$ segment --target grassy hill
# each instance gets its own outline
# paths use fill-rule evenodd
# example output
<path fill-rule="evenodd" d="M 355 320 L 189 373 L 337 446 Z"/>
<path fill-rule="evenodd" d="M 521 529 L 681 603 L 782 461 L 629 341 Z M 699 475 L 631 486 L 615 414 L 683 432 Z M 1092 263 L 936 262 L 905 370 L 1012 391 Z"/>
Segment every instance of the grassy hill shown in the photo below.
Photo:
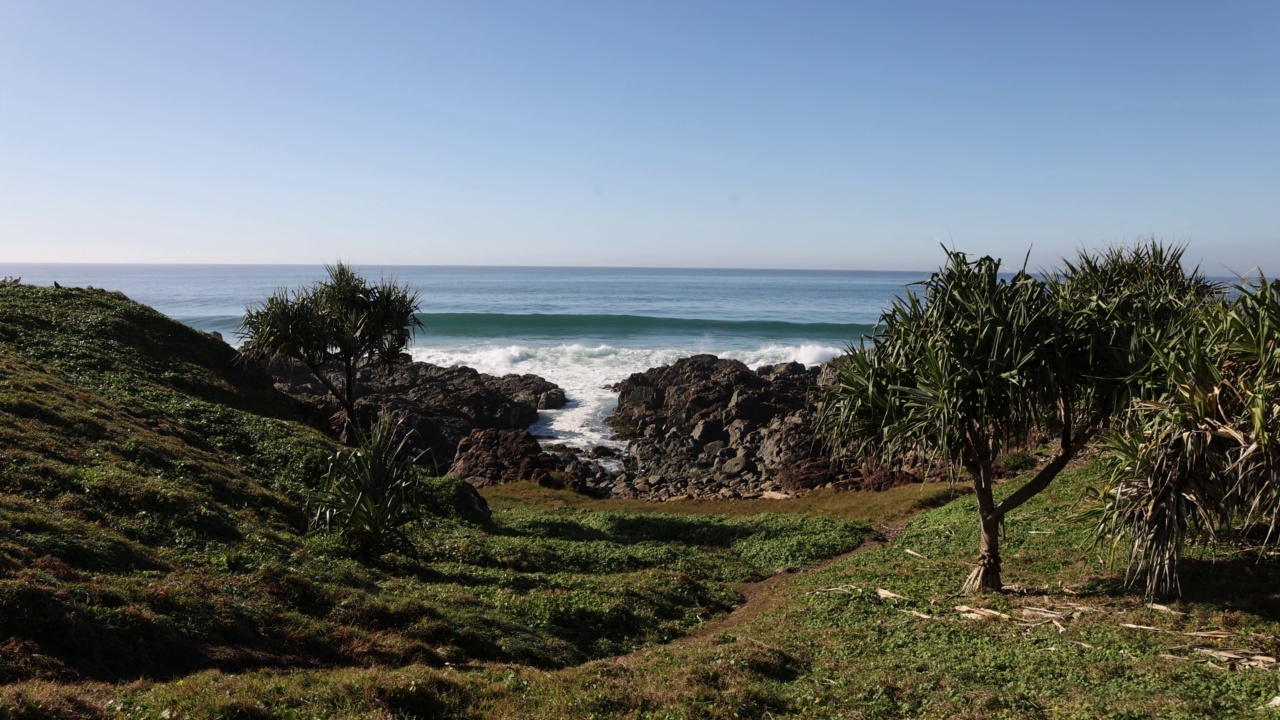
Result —
<path fill-rule="evenodd" d="M 0 293 L 0 682 L 165 680 L 203 669 L 331 667 L 417 663 L 436 665 L 482 660 L 559 667 L 669 639 L 738 602 L 737 584 L 769 574 L 780 565 L 802 565 L 856 546 L 867 526 L 843 520 L 800 517 L 696 518 L 518 508 L 499 511 L 491 523 L 466 516 L 456 481 L 430 479 L 435 514 L 418 532 L 415 557 L 388 556 L 378 563 L 360 562 L 336 538 L 306 533 L 305 499 L 335 448 L 330 440 L 295 420 L 293 400 L 275 391 L 266 375 L 240 364 L 230 347 L 111 292 L 4 285 Z"/>
<path fill-rule="evenodd" d="M 329 440 L 294 420 L 292 405 L 222 344 L 108 292 L 0 286 L 0 688 L 0 717 L 219 718 L 782 718 L 1251 718 L 1273 716 L 1272 699 L 1280 695 L 1280 566 L 1251 552 L 1247 535 L 1192 556 L 1184 572 L 1185 597 L 1167 606 L 1148 606 L 1126 587 L 1085 524 L 1073 519 L 1101 471 L 1091 464 L 1074 469 L 1008 518 L 1004 575 L 1014 591 L 1002 595 L 956 596 L 978 545 L 972 497 L 929 509 L 951 497 L 942 485 L 912 486 L 880 494 L 815 494 L 799 500 L 650 504 L 593 500 L 525 485 L 487 488 L 493 521 L 466 517 L 453 480 L 429 480 L 438 512 L 415 536 L 418 555 L 362 563 L 331 537 L 306 534 L 304 499 L 334 448 Z M 895 539 L 801 574 L 774 574 L 779 567 L 803 568 L 852 549 L 871 533 L 870 524 L 891 531 Z"/>
<path fill-rule="evenodd" d="M 1078 468 L 1010 518 L 1008 576 L 1020 585 L 1007 595 L 957 596 L 977 539 L 971 497 L 920 515 L 892 542 L 774 585 L 751 600 L 758 610 L 685 642 L 654 646 L 626 655 L 558 669 L 499 663 L 442 667 L 423 664 L 295 671 L 265 669 L 236 674 L 205 670 L 174 682 L 49 684 L 27 683 L 2 691 L 10 706 L 114 717 L 166 717 L 391 718 L 413 717 L 502 718 L 1253 718 L 1274 716 L 1280 681 L 1276 668 L 1280 629 L 1275 562 L 1257 564 L 1252 557 L 1221 558 L 1215 567 L 1193 562 L 1187 580 L 1198 588 L 1192 597 L 1170 606 L 1147 606 L 1100 565 L 1087 529 L 1067 519 L 1098 471 Z M 542 492 L 542 506 L 563 505 L 563 496 Z M 535 491 L 516 488 L 523 505 L 535 504 Z"/>

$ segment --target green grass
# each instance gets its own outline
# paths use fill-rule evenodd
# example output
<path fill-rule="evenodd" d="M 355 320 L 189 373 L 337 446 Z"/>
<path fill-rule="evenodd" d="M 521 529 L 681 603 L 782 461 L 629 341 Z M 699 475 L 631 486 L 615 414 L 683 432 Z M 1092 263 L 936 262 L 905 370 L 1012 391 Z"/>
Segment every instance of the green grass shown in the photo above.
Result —
<path fill-rule="evenodd" d="M 966 486 L 935 482 L 898 486 L 884 492 L 841 492 L 819 489 L 801 496 L 780 500 L 753 499 L 749 500 L 683 499 L 659 504 L 635 499 L 595 500 L 570 491 L 549 489 L 530 483 L 514 483 L 486 488 L 485 493 L 491 502 L 517 507 L 572 508 L 597 510 L 606 509 L 645 514 L 654 513 L 692 515 L 734 515 L 783 514 L 840 518 L 866 523 L 885 531 L 896 531 L 911 517 L 920 511 L 945 504 L 956 497 L 971 492 Z"/>
<path fill-rule="evenodd" d="M 1196 596 L 1169 606 L 1176 614 L 1146 607 L 1092 551 L 1089 529 L 1064 521 L 1079 505 L 1082 488 L 1098 479 L 1094 467 L 1070 470 L 1044 494 L 1009 517 L 1005 577 L 1021 587 L 1009 595 L 956 596 L 978 541 L 971 497 L 919 515 L 893 542 L 784 583 L 756 616 L 691 642 L 657 645 L 626 656 L 557 669 L 505 664 L 439 667 L 422 664 L 303 671 L 199 672 L 175 682 L 58 685 L 27 683 L 3 691 L 11 707 L 42 705 L 31 716 L 57 711 L 92 716 L 109 701 L 108 717 L 159 717 L 164 710 L 186 717 L 333 717 L 860 718 L 1184 718 L 1269 716 L 1258 708 L 1280 693 L 1277 671 L 1237 668 L 1198 650 L 1245 649 L 1276 655 L 1280 626 L 1275 601 L 1280 585 L 1274 564 L 1222 558 L 1216 568 L 1193 562 L 1188 579 L 1204 589 Z M 586 512 L 566 507 L 560 513 L 584 518 L 573 531 L 618 533 L 618 520 L 641 515 Z M 550 519 L 540 509 L 511 525 L 511 531 Z M 965 617 L 977 610 L 1001 612 L 1010 619 Z M 878 588 L 903 596 L 885 599 Z M 714 525 L 733 527 L 729 517 Z"/>
<path fill-rule="evenodd" d="M 1065 520 L 1079 507 L 1082 488 L 1098 480 L 1095 467 L 1076 469 L 1008 519 L 1005 574 L 1019 592 L 972 597 L 956 596 L 978 545 L 974 501 L 967 497 L 920 516 L 892 543 L 803 577 L 786 587 L 769 611 L 719 637 L 669 651 L 658 648 L 624 662 L 548 674 L 528 673 L 529 689 L 489 701 L 501 716 L 580 716 L 672 718 L 719 717 L 891 718 L 896 717 L 1052 718 L 1059 717 L 1259 717 L 1259 707 L 1280 693 L 1280 679 L 1275 670 L 1233 669 L 1199 650 L 1245 649 L 1273 656 L 1280 650 L 1280 583 L 1275 562 L 1255 563 L 1253 558 L 1219 559 L 1215 569 L 1203 559 L 1191 564 L 1188 582 L 1201 590 L 1170 608 L 1182 615 L 1145 607 L 1139 595 L 1130 594 L 1092 548 L 1090 529 Z M 970 619 L 960 605 L 1003 613 L 1010 618 Z M 879 589 L 891 591 L 903 599 L 880 597 Z M 1189 635 L 1217 631 L 1222 637 Z"/>

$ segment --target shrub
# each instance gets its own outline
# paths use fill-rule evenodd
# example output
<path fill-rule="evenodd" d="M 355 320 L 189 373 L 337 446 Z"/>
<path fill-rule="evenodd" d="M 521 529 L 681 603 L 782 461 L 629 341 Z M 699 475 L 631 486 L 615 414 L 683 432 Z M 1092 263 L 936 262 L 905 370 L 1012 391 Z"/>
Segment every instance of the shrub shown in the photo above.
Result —
<path fill-rule="evenodd" d="M 1185 543 L 1262 523 L 1270 526 L 1262 546 L 1270 549 L 1280 537 L 1280 417 L 1280 282 L 1261 278 L 1235 286 L 1235 298 L 1218 305 L 1200 321 L 1154 330 L 1145 337 L 1151 349 L 1151 383 L 1118 430 L 1107 439 L 1112 476 L 1098 530 L 1114 547 L 1129 541 L 1128 581 L 1144 585 L 1148 599 L 1180 593 L 1178 566 Z"/>
<path fill-rule="evenodd" d="M 1005 454 L 997 463 L 998 467 L 1010 472 L 1021 472 L 1035 468 L 1037 466 L 1037 462 L 1033 456 L 1025 451 L 1015 451 Z"/>
<path fill-rule="evenodd" d="M 314 495 L 311 502 L 314 513 L 311 527 L 328 532 L 337 532 L 352 545 L 356 552 L 365 557 L 378 557 L 392 550 L 411 551 L 412 545 L 404 530 L 422 520 L 424 493 L 413 458 L 405 451 L 409 434 L 397 435 L 398 426 L 380 418 L 368 433 L 352 428 L 358 441 L 356 449 L 338 452 L 331 457 L 323 490 Z"/>
<path fill-rule="evenodd" d="M 978 563 L 963 590 L 1001 589 L 1000 527 L 1005 516 L 1046 488 L 1088 442 L 1110 425 L 1148 381 L 1150 347 L 1142 341 L 1145 333 L 1187 324 L 1218 296 L 1220 289 L 1195 270 L 1186 273 L 1181 264 L 1184 247 L 1166 248 L 1154 240 L 1128 248 L 1112 248 L 1096 255 L 1085 251 L 1042 280 L 1021 269 L 1010 277 L 1001 273 L 1001 261 L 988 257 L 971 260 L 961 252 L 947 251 L 947 264 L 921 284 L 923 290 L 894 301 L 863 348 L 854 348 L 839 366 L 836 381 L 826 389 L 818 424 L 837 455 L 854 450 L 875 461 L 915 454 L 967 473 L 974 486 L 982 532 Z M 1056 453 L 1032 478 L 997 502 L 994 491 L 994 463 L 1004 449 L 1023 446 L 1037 429 L 1057 435 Z"/>

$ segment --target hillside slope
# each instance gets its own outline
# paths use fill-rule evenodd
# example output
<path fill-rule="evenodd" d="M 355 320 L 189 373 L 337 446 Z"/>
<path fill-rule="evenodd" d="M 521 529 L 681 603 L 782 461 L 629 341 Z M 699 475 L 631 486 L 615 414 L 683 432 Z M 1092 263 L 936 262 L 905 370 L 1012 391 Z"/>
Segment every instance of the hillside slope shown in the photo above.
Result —
<path fill-rule="evenodd" d="M 336 448 L 328 438 L 294 420 L 294 403 L 223 343 L 109 291 L 0 285 L 0 682 L 107 682 L 175 679 L 201 669 L 300 668 L 500 661 L 558 668 L 675 637 L 738 602 L 737 584 L 765 576 L 781 565 L 802 566 L 853 548 L 868 529 L 848 520 L 794 516 L 678 517 L 528 507 L 500 509 L 489 523 L 466 515 L 463 490 L 455 480 L 423 478 L 434 514 L 416 531 L 414 554 L 362 562 L 334 537 L 307 533 L 306 499 Z"/>

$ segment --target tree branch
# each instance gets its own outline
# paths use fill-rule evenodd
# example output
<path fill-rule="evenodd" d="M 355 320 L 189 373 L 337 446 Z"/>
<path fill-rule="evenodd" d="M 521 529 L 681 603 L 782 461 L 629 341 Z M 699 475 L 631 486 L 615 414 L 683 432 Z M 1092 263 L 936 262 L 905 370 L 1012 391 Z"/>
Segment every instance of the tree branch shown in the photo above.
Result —
<path fill-rule="evenodd" d="M 337 388 L 332 381 L 325 376 L 318 366 L 309 361 L 304 361 L 304 363 L 312 373 L 330 392 L 343 406 L 350 418 L 354 411 L 353 405 L 348 404 L 345 397 Z"/>
<path fill-rule="evenodd" d="M 1001 517 L 1020 506 L 1046 488 L 1065 467 L 1068 462 L 1097 434 L 1096 427 L 1080 431 L 1058 455 L 1038 472 L 1035 477 L 998 504 L 994 510 L 995 514 Z"/>

